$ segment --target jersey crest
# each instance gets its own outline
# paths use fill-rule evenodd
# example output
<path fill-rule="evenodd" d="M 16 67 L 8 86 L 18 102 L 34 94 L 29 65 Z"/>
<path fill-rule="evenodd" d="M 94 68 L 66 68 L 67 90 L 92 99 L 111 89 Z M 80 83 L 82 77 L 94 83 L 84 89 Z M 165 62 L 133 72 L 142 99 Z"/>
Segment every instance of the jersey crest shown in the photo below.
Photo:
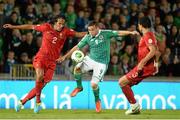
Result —
<path fill-rule="evenodd" d="M 148 39 L 148 43 L 151 44 L 152 44 L 153 40 L 152 39 Z"/>
<path fill-rule="evenodd" d="M 63 34 L 61 32 L 59 35 L 60 39 L 64 38 L 63 37 Z"/>
<path fill-rule="evenodd" d="M 101 40 L 105 39 L 104 38 L 103 35 L 100 35 L 99 38 Z"/>

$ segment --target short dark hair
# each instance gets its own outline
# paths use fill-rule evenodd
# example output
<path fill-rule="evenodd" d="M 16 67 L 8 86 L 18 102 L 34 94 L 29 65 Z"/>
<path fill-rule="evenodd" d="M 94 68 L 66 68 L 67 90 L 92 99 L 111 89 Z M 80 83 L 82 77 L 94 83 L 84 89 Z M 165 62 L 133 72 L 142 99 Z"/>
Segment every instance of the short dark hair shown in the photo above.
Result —
<path fill-rule="evenodd" d="M 90 26 L 98 26 L 98 22 L 92 21 L 88 24 L 88 28 Z"/>
<path fill-rule="evenodd" d="M 151 28 L 151 22 L 149 18 L 147 17 L 143 17 L 139 20 L 139 24 L 143 26 L 145 28 Z"/>
<path fill-rule="evenodd" d="M 61 14 L 59 15 L 55 18 L 60 19 L 60 18 L 66 20 L 66 16 L 63 14 Z"/>

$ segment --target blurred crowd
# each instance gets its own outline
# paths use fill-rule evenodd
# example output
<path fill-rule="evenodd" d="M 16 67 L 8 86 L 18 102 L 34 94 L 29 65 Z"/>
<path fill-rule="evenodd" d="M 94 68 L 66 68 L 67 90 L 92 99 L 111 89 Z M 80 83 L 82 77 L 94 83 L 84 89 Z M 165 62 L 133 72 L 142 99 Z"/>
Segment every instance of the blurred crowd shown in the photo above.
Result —
<path fill-rule="evenodd" d="M 2 24 L 9 23 L 14 25 L 27 24 L 38 24 L 46 22 L 50 22 L 56 16 L 63 13 L 66 17 L 66 26 L 73 29 L 77 31 L 87 31 L 87 24 L 93 20 L 100 23 L 102 29 L 123 30 L 137 30 L 138 19 L 144 16 L 148 16 L 150 19 L 153 26 L 151 31 L 154 31 L 158 44 L 160 52 L 159 71 L 158 76 L 180 76 L 180 15 L 180 0 L 0 0 L 0 69 L 0 73 L 4 72 L 8 73 L 11 65 L 16 63 L 25 64 L 32 63 L 33 58 L 36 53 L 41 46 L 42 38 L 41 33 L 34 31 L 22 30 L 14 29 L 12 30 L 8 29 L 6 30 L 2 28 Z M 111 47 L 111 58 L 109 68 L 107 74 L 112 75 L 122 75 L 126 73 L 131 69 L 137 64 L 137 46 L 139 38 L 136 36 L 127 36 L 125 37 L 120 37 L 112 38 Z M 75 38 L 69 38 L 65 44 L 62 54 L 66 53 L 68 50 L 78 43 L 79 39 Z M 88 47 L 82 51 L 88 52 Z"/>

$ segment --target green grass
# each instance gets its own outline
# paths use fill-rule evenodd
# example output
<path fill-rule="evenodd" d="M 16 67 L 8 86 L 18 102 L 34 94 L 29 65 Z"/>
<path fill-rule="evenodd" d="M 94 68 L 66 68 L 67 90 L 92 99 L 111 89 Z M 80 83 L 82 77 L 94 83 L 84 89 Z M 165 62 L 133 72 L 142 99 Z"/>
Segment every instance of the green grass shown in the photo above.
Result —
<path fill-rule="evenodd" d="M 18 113 L 16 112 L 12 109 L 0 109 L 0 119 L 180 119 L 180 110 L 142 110 L 140 115 L 126 115 L 124 114 L 125 110 L 102 110 L 102 112 L 100 113 L 96 113 L 95 110 L 41 110 L 39 114 L 34 114 L 32 108 L 31 110 L 29 109 L 22 110 L 19 112 Z"/>

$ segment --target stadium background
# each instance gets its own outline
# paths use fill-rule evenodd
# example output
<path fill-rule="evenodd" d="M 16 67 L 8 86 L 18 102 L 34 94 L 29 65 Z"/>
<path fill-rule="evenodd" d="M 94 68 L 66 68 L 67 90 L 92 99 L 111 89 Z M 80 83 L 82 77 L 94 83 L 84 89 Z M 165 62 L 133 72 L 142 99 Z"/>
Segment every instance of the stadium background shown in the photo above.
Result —
<path fill-rule="evenodd" d="M 34 83 L 34 71 L 31 63 L 41 44 L 41 34 L 35 31 L 11 30 L 6 30 L 2 28 L 2 24 L 9 23 L 16 25 L 23 24 L 38 24 L 46 22 L 50 22 L 52 18 L 59 14 L 65 14 L 67 21 L 67 26 L 78 31 L 86 31 L 88 23 L 93 20 L 102 23 L 102 28 L 117 30 L 136 30 L 138 19 L 144 16 L 148 16 L 150 19 L 153 26 L 152 29 L 154 31 L 162 54 L 159 63 L 159 74 L 147 80 L 138 86 L 134 87 L 136 96 L 145 96 L 144 100 L 142 104 L 143 109 L 180 109 L 180 97 L 177 91 L 179 91 L 180 70 L 180 36 L 179 32 L 180 22 L 180 2 L 177 0 L 0 0 L 0 52 L 0 108 L 6 109 L 13 108 L 17 103 L 17 99 L 19 99 L 33 87 Z M 99 84 L 102 86 L 101 94 L 104 109 L 127 109 L 127 100 L 121 100 L 122 94 L 117 81 L 120 76 L 126 73 L 137 63 L 136 58 L 137 49 L 136 49 L 138 38 L 131 36 L 112 38 L 111 49 L 111 60 L 107 74 L 103 83 Z M 73 67 L 73 64 L 69 59 L 62 64 L 58 65 L 52 82 L 43 90 L 44 104 L 45 108 L 64 109 L 77 109 L 79 108 L 92 109 L 94 104 L 91 95 L 89 82 L 84 82 L 86 90 L 76 98 L 71 99 L 68 95 L 71 90 L 75 85 L 71 72 Z M 65 44 L 62 54 L 66 53 L 71 48 L 80 40 L 76 38 L 69 38 Z M 63 104 L 59 97 L 64 95 L 67 95 L 68 100 L 71 101 L 70 107 L 66 106 L 66 102 Z M 33 108 L 33 100 L 24 107 L 27 108 Z M 84 79 L 89 80 L 91 76 L 85 75 Z M 88 48 L 84 48 L 83 52 L 88 54 Z M 52 96 L 51 92 L 58 94 L 53 96 Z M 125 102 L 121 104 L 118 102 Z M 111 106 L 111 107 L 104 106 L 106 105 Z"/>

